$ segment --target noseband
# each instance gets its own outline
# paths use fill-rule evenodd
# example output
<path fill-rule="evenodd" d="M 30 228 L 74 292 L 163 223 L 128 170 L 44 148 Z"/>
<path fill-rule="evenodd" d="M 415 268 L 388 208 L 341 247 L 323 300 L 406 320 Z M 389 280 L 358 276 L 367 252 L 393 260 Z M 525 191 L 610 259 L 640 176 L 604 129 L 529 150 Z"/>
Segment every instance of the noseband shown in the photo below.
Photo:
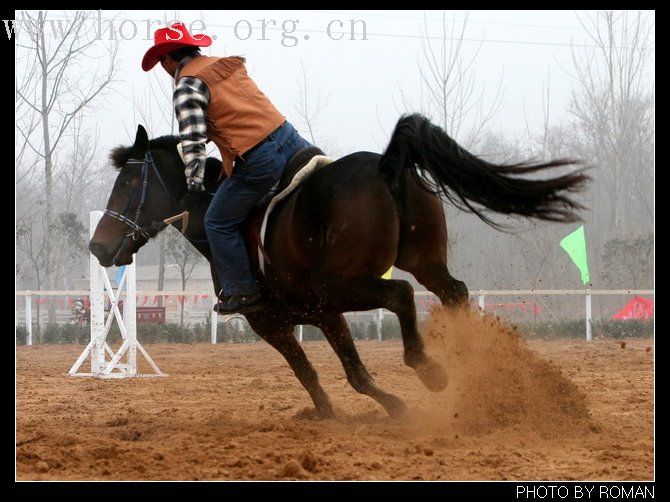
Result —
<path fill-rule="evenodd" d="M 144 207 L 148 184 L 149 169 L 152 169 L 165 193 L 171 198 L 174 198 L 168 190 L 156 166 L 150 151 L 147 151 L 143 160 L 129 160 L 126 164 L 132 164 L 141 165 L 140 183 L 133 192 L 131 197 L 125 209 L 121 214 L 115 211 L 108 209 L 103 210 L 105 214 L 121 222 L 131 228 L 133 231 L 126 235 L 136 241 L 140 236 L 148 240 L 151 236 L 137 223 Z M 131 207 L 139 198 L 139 202 L 133 220 L 128 217 Z M 187 217 L 188 213 L 176 216 L 169 219 L 175 221 L 180 217 L 184 217 L 182 232 L 186 231 L 184 223 L 188 221 Z"/>

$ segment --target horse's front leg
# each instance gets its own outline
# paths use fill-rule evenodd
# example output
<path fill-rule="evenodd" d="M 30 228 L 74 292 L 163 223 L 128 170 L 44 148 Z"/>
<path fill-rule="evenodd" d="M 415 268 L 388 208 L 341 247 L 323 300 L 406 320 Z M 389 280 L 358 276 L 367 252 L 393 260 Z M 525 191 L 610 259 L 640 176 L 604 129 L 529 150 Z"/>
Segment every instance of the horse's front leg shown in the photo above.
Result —
<path fill-rule="evenodd" d="M 314 404 L 318 418 L 332 418 L 334 414 L 330 399 L 319 383 L 318 376 L 308 359 L 303 349 L 295 337 L 294 332 L 295 323 L 276 311 L 264 311 L 246 315 L 249 324 L 256 333 L 282 354 L 294 372 L 296 376 L 308 392 Z"/>
<path fill-rule="evenodd" d="M 355 346 L 348 326 L 342 314 L 338 313 L 324 313 L 316 324 L 322 331 L 343 365 L 348 381 L 356 391 L 370 396 L 382 405 L 390 416 L 398 418 L 405 416 L 406 408 L 403 402 L 397 397 L 379 388 L 361 360 Z"/>

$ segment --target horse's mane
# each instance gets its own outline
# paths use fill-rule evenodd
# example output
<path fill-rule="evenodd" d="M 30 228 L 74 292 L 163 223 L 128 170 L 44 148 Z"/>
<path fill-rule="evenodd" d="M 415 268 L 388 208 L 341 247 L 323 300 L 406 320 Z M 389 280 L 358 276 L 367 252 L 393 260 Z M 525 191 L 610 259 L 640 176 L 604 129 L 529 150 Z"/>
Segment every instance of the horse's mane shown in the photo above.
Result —
<path fill-rule="evenodd" d="M 122 168 L 131 158 L 140 158 L 144 152 L 136 149 L 134 145 L 130 146 L 117 146 L 111 150 L 109 157 L 112 162 L 113 167 L 118 170 Z M 160 149 L 169 151 L 171 153 L 178 153 L 176 147 L 180 139 L 179 136 L 173 135 L 166 135 L 150 140 L 149 143 L 149 149 Z"/>
<path fill-rule="evenodd" d="M 113 168 L 119 170 L 132 158 L 140 159 L 144 152 L 137 149 L 133 146 L 118 146 L 112 149 L 109 155 Z M 204 183 L 207 190 L 210 191 L 214 190 L 220 181 L 221 169 L 221 161 L 213 157 L 208 157 L 206 162 L 205 177 Z M 166 135 L 149 140 L 149 149 L 154 150 L 158 149 L 164 150 L 171 154 L 178 156 L 178 152 L 176 147 L 180 140 L 180 137 L 175 135 Z"/>

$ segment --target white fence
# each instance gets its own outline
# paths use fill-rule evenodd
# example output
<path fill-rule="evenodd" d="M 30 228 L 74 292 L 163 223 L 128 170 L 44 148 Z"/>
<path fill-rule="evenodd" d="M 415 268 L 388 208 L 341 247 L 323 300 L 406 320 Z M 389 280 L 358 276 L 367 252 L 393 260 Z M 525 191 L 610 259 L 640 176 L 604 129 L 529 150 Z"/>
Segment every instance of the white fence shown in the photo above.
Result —
<path fill-rule="evenodd" d="M 601 290 L 579 289 L 577 290 L 476 290 L 469 293 L 470 297 L 476 300 L 477 305 L 482 309 L 486 304 L 486 300 L 491 298 L 518 297 L 543 297 L 547 296 L 572 297 L 583 297 L 583 308 L 585 323 L 585 340 L 592 340 L 593 311 L 592 306 L 592 297 L 597 296 L 611 296 L 654 295 L 654 289 L 635 290 L 633 289 Z M 209 293 L 202 293 L 195 291 L 136 291 L 136 297 L 167 297 L 178 298 L 193 297 L 208 298 L 203 303 L 207 308 L 199 312 L 196 320 L 204 321 L 211 318 L 211 342 L 216 344 L 217 328 L 218 323 L 240 318 L 242 316 L 234 316 L 218 317 L 211 310 L 215 298 Z M 17 311 L 17 323 L 24 321 L 28 335 L 27 344 L 33 344 L 33 297 L 63 297 L 67 298 L 88 297 L 91 292 L 83 290 L 71 290 L 69 291 L 16 291 L 16 297 L 23 297 L 25 304 L 23 312 Z M 381 341 L 381 327 L 386 310 L 380 309 L 372 312 L 353 314 L 348 314 L 349 318 L 354 317 L 367 316 L 376 323 L 378 337 Z M 415 292 L 415 299 L 419 301 L 425 299 L 437 299 L 431 292 Z M 302 330 L 299 326 L 297 336 L 302 341 Z M 175 312 L 172 317 L 177 316 L 179 312 Z M 194 316 L 190 316 L 190 321 L 194 320 Z"/>

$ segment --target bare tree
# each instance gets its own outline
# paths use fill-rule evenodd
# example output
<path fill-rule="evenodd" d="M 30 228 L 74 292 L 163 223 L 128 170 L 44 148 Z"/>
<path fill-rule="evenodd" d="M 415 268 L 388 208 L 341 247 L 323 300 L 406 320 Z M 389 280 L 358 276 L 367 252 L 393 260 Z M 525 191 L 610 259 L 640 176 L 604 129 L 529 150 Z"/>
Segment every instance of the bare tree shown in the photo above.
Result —
<path fill-rule="evenodd" d="M 79 63 L 90 56 L 97 39 L 95 35 L 95 23 L 90 22 L 91 12 L 76 11 L 64 24 L 47 23 L 47 12 L 40 11 L 36 14 L 23 12 L 23 26 L 28 38 L 27 43 L 17 41 L 17 46 L 23 50 L 23 55 L 31 61 L 23 80 L 17 87 L 17 93 L 20 100 L 35 113 L 41 128 L 39 135 L 33 121 L 17 124 L 17 129 L 29 149 L 43 162 L 45 195 L 45 258 L 48 268 L 45 277 L 48 287 L 55 288 L 55 274 L 51 268 L 54 243 L 51 234 L 54 217 L 54 167 L 61 142 L 70 128 L 74 119 L 82 114 L 102 93 L 113 80 L 117 64 L 117 43 L 108 50 L 105 64 L 88 74 L 82 74 Z M 47 28 L 59 27 L 47 37 Z M 50 311 L 50 319 L 56 313 Z"/>
<path fill-rule="evenodd" d="M 186 285 L 192 274 L 194 269 L 202 260 L 202 255 L 185 239 L 180 235 L 174 235 L 168 236 L 167 252 L 167 256 L 174 264 L 179 269 L 181 281 L 182 291 L 186 290 Z M 183 327 L 184 309 L 184 301 L 182 301 L 180 312 L 180 323 Z"/>
<path fill-rule="evenodd" d="M 41 159 L 38 155 L 34 155 L 31 149 L 31 145 L 28 140 L 36 130 L 39 125 L 38 117 L 33 108 L 28 106 L 16 92 L 15 101 L 15 123 L 22 126 L 15 128 L 15 170 L 16 190 L 19 195 L 16 202 L 16 223 L 22 222 L 43 196 L 44 188 L 38 167 Z M 27 77 L 23 80 L 33 78 L 36 66 L 33 61 L 31 66 L 26 65 L 21 73 Z M 17 67 L 21 61 L 17 58 Z M 15 87 L 19 87 L 18 78 Z"/>
<path fill-rule="evenodd" d="M 317 95 L 313 97 L 309 89 L 309 82 L 307 72 L 303 62 L 301 60 L 301 72 L 297 81 L 298 93 L 298 98 L 294 108 L 304 129 L 309 133 L 310 140 L 313 144 L 317 144 L 315 133 L 320 112 L 325 108 L 329 97 L 322 99 L 320 91 L 317 91 Z"/>
<path fill-rule="evenodd" d="M 622 238 L 631 226 L 631 215 L 638 206 L 651 217 L 652 180 L 653 176 L 654 96 L 653 82 L 644 75 L 650 65 L 653 23 L 649 16 L 633 15 L 627 12 L 618 13 L 607 11 L 579 20 L 594 47 L 572 48 L 573 67 L 577 84 L 572 95 L 570 111 L 575 117 L 592 158 L 599 167 L 597 182 L 607 187 L 607 204 L 614 214 L 608 223 L 611 235 Z"/>
<path fill-rule="evenodd" d="M 437 123 L 449 134 L 467 149 L 475 147 L 485 133 L 488 126 L 500 109 L 503 97 L 502 88 L 502 71 L 492 100 L 485 100 L 487 85 L 477 80 L 476 62 L 482 43 L 469 55 L 464 47 L 468 18 L 467 14 L 461 21 L 456 21 L 455 17 L 448 21 L 443 11 L 440 37 L 430 36 L 427 19 L 424 15 L 424 30 L 421 41 L 422 53 L 417 65 L 421 84 L 420 100 L 418 104 L 400 88 L 400 103 L 395 104 L 402 111 L 420 111 Z"/>
<path fill-rule="evenodd" d="M 91 189 L 101 174 L 102 168 L 98 161 L 98 135 L 83 131 L 83 117 L 80 116 L 72 121 L 71 146 L 64 159 L 55 171 L 55 184 L 58 188 L 62 210 L 66 212 L 80 211 L 84 209 L 85 195 L 91 193 Z"/>
<path fill-rule="evenodd" d="M 124 119 L 124 128 L 130 140 L 134 139 L 138 123 L 142 124 L 147 130 L 149 137 L 154 137 L 166 134 L 173 135 L 177 133 L 177 125 L 173 102 L 173 89 L 165 75 L 154 71 L 147 74 L 149 84 L 146 90 L 139 97 L 135 95 L 134 87 L 132 92 L 133 114 L 132 122 L 128 125 Z"/>
<path fill-rule="evenodd" d="M 76 214 L 61 212 L 56 217 L 49 232 L 44 228 L 45 220 L 39 214 L 28 216 L 16 226 L 16 243 L 18 250 L 22 252 L 20 262 L 20 273 L 25 278 L 31 277 L 35 282 L 37 291 L 41 291 L 48 271 L 60 269 L 64 274 L 78 263 L 81 254 L 85 247 L 84 238 L 86 234 L 85 228 L 78 220 Z M 59 253 L 47 254 L 47 234 L 59 242 Z M 40 319 L 40 302 L 38 296 L 37 311 L 37 318 Z"/>
<path fill-rule="evenodd" d="M 298 91 L 294 108 L 297 118 L 296 123 L 299 130 L 306 131 L 309 141 L 314 145 L 320 147 L 323 151 L 332 156 L 339 156 L 341 152 L 339 148 L 330 140 L 318 134 L 318 130 L 320 114 L 326 107 L 330 98 L 330 94 L 323 97 L 319 88 L 314 95 L 310 88 L 310 78 L 302 60 L 301 62 L 301 70 L 297 80 L 297 87 Z"/>

